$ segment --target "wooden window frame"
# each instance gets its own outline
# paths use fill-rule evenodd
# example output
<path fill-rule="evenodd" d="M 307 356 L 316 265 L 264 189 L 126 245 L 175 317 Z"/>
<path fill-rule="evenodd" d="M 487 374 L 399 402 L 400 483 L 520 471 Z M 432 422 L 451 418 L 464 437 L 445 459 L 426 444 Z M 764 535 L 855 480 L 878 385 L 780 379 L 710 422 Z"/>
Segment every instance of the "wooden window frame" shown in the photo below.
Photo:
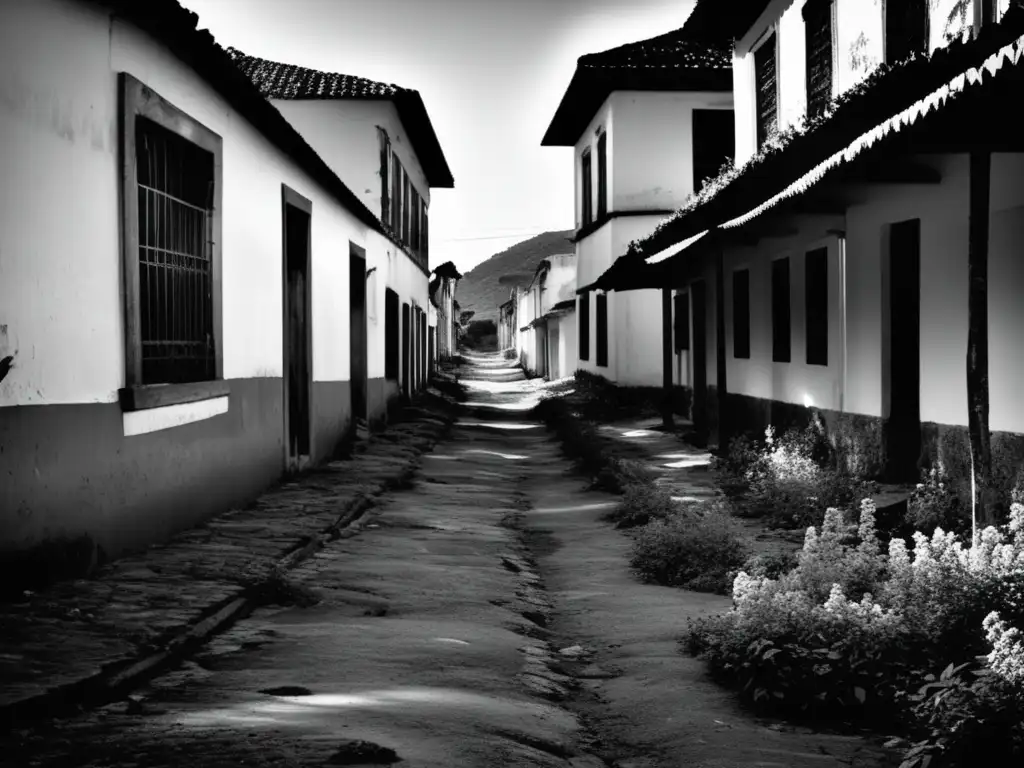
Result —
<path fill-rule="evenodd" d="M 421 228 L 420 232 L 421 240 L 421 244 L 420 251 L 424 265 L 429 264 L 429 248 L 428 225 L 428 206 L 426 200 L 421 197 Z"/>
<path fill-rule="evenodd" d="M 391 199 L 391 214 L 388 226 L 392 234 L 396 239 L 400 237 L 402 214 L 402 178 L 404 170 L 400 160 L 392 148 L 391 159 Z"/>
<path fill-rule="evenodd" d="M 750 269 L 746 267 L 733 270 L 731 281 L 732 325 L 733 358 L 738 359 L 750 359 L 751 353 Z M 737 295 L 738 278 L 743 274 L 746 280 L 744 301 L 739 301 Z"/>
<path fill-rule="evenodd" d="M 791 260 L 788 256 L 772 260 L 771 265 L 772 361 L 776 363 L 790 363 L 792 359 L 792 279 Z"/>
<path fill-rule="evenodd" d="M 590 225 L 593 221 L 593 185 L 592 176 L 593 174 L 591 148 L 588 146 L 581 154 L 581 228 Z"/>
<path fill-rule="evenodd" d="M 223 378 L 222 234 L 223 142 L 220 136 L 129 74 L 121 71 L 118 76 L 121 102 L 119 128 L 121 179 L 121 202 L 123 297 L 125 332 L 125 386 L 118 391 L 122 410 L 133 411 L 204 400 L 229 395 L 230 388 Z M 142 384 L 141 299 L 140 293 L 138 175 L 136 163 L 136 122 L 141 116 L 210 153 L 213 157 L 213 201 L 208 233 L 211 249 L 212 322 L 216 377 L 211 381 L 167 384 Z"/>
<path fill-rule="evenodd" d="M 780 94 L 779 79 L 779 31 L 777 25 L 772 24 L 763 34 L 760 40 L 751 47 L 750 54 L 752 58 L 754 99 L 755 141 L 756 151 L 759 151 L 770 138 L 778 133 L 780 112 L 779 105 Z M 775 112 L 773 129 L 762 134 L 765 130 L 761 124 L 760 93 L 758 82 L 757 53 L 771 41 L 773 47 L 773 54 L 772 58 L 775 71 Z"/>
<path fill-rule="evenodd" d="M 418 258 L 421 253 L 421 223 L 420 219 L 421 207 L 421 199 L 418 192 L 413 185 L 410 184 L 410 246 L 413 253 Z"/>
<path fill-rule="evenodd" d="M 802 15 L 805 26 L 805 88 L 806 110 L 808 119 L 813 119 L 826 111 L 836 95 L 836 90 L 838 63 L 837 13 L 835 0 L 807 0 L 802 9 Z M 811 78 L 812 72 L 811 49 L 812 21 L 818 18 L 815 14 L 826 10 L 829 27 L 829 91 L 827 100 L 816 109 L 812 109 L 812 84 Z"/>
<path fill-rule="evenodd" d="M 389 137 L 385 129 L 378 126 L 380 146 L 381 199 L 381 222 L 387 227 L 390 221 L 390 171 L 392 163 L 392 151 Z"/>
<path fill-rule="evenodd" d="M 607 214 L 609 209 L 608 200 L 608 173 L 607 150 L 607 132 L 601 129 L 597 139 L 597 172 L 598 176 L 597 191 L 598 197 L 596 219 L 601 221 Z"/>

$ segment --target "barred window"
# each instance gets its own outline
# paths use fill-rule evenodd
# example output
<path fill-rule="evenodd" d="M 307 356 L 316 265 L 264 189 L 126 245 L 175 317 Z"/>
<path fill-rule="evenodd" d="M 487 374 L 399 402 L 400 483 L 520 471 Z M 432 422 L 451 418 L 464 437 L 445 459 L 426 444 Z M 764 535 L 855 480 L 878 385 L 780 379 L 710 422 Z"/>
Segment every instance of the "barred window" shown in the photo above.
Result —
<path fill-rule="evenodd" d="M 136 123 L 136 164 L 138 177 L 139 293 L 141 335 L 142 384 L 206 381 L 215 377 L 214 343 L 212 321 L 212 278 L 209 225 L 212 214 L 213 158 L 209 153 L 146 118 L 139 118 Z"/>
<path fill-rule="evenodd" d="M 222 388 L 198 389 L 194 385 L 220 379 L 220 272 L 219 263 L 221 138 L 127 74 L 119 76 L 123 94 L 123 267 L 125 294 L 125 388 L 122 392 L 122 404 L 129 409 L 144 408 L 226 393 Z M 139 389 L 151 385 L 190 385 L 190 390 L 159 388 L 159 394 Z"/>

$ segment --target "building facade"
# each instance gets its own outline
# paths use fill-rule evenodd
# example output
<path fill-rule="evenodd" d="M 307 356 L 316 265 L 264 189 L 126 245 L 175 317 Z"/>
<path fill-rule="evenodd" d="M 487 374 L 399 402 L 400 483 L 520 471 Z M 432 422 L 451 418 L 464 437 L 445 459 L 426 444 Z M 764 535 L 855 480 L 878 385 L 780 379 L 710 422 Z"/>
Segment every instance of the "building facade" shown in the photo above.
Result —
<path fill-rule="evenodd" d="M 286 471 L 299 470 L 332 455 L 360 412 L 352 373 L 380 351 L 373 337 L 352 339 L 360 296 L 368 324 L 385 313 L 388 276 L 364 294 L 350 278 L 353 263 L 368 262 L 387 275 L 424 273 L 396 250 L 393 235 L 331 165 L 237 68 L 235 60 L 195 25 L 198 19 L 171 0 L 137 4 L 115 0 L 13 0 L 0 10 L 0 52 L 7 76 L 0 88 L 0 178 L 5 200 L 0 213 L 0 357 L 10 361 L 0 384 L 0 558 L 74 548 L 93 563 L 158 540 L 254 497 Z M 381 157 L 375 144 L 368 162 Z"/>
<path fill-rule="evenodd" d="M 420 95 L 416 91 L 391 84 L 266 60 L 229 48 L 229 54 L 265 97 L 281 112 L 346 184 L 358 191 L 359 200 L 378 217 L 383 235 L 376 234 L 379 247 L 349 257 L 349 280 L 353 295 L 352 332 L 354 353 L 351 373 L 357 415 L 377 425 L 385 421 L 389 406 L 408 398 L 425 385 L 428 349 L 429 267 L 429 205 L 431 188 L 452 188 L 452 176 Z"/>
<path fill-rule="evenodd" d="M 574 75 L 544 137 L 542 145 L 574 147 L 577 278 L 580 293 L 576 310 L 578 367 L 622 385 L 659 385 L 662 377 L 661 354 L 663 334 L 661 297 L 657 290 L 613 293 L 593 289 L 593 285 L 633 241 L 649 234 L 660 220 L 677 208 L 733 155 L 731 62 L 727 45 L 692 38 L 685 28 L 658 37 L 580 58 Z"/>
<path fill-rule="evenodd" d="M 820 413 L 853 468 L 899 480 L 915 480 L 920 469 L 942 458 L 947 468 L 964 462 L 970 402 L 977 402 L 979 369 L 967 364 L 970 329 L 984 328 L 988 343 L 984 374 L 996 483 L 1012 484 L 1021 465 L 1024 410 L 1017 395 L 1024 377 L 1016 347 L 1024 321 L 1018 298 L 1024 286 L 1018 255 L 1024 244 L 1024 148 L 1007 107 L 1024 93 L 1020 59 L 1024 41 L 1024 11 L 1004 3 L 974 4 L 963 19 L 923 2 L 909 3 L 901 14 L 854 0 L 754 3 L 729 18 L 706 0 L 693 13 L 705 23 L 731 29 L 734 44 L 737 168 L 715 182 L 716 191 L 682 209 L 610 269 L 602 283 L 668 285 L 689 296 L 691 346 L 699 351 L 699 415 L 719 443 L 738 432 L 807 421 L 811 413 Z M 985 260 L 989 281 L 980 296 L 969 280 L 972 258 Z"/>
<path fill-rule="evenodd" d="M 577 369 L 577 338 L 575 311 L 576 303 L 576 253 L 553 255 L 541 261 L 528 288 L 517 296 L 518 307 L 517 318 L 530 318 L 519 330 L 519 346 L 522 364 L 526 373 L 552 380 L 572 375 Z"/>

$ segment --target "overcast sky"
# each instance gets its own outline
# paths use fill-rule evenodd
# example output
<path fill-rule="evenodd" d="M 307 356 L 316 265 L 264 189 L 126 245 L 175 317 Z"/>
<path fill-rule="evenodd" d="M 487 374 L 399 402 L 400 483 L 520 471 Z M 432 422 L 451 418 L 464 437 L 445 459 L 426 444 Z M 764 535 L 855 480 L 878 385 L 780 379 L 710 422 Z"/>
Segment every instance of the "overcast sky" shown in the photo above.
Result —
<path fill-rule="evenodd" d="M 431 262 L 435 265 L 451 258 L 463 272 L 497 252 L 538 232 L 572 228 L 572 149 L 540 146 L 541 138 L 572 75 L 577 57 L 679 28 L 692 10 L 693 0 L 181 0 L 220 43 L 259 57 L 389 82 L 420 91 L 455 178 L 454 190 L 432 190 L 430 217 Z"/>

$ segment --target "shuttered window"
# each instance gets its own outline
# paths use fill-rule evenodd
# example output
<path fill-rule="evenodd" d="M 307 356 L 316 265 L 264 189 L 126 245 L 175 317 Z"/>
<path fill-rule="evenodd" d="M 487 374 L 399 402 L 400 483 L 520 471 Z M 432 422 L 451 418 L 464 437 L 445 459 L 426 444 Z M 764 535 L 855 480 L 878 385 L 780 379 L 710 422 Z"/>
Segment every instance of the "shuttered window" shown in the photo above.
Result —
<path fill-rule="evenodd" d="M 750 359 L 750 309 L 749 270 L 744 269 L 733 272 L 732 299 L 733 343 L 733 354 L 735 358 Z"/>
<path fill-rule="evenodd" d="M 693 188 L 695 192 L 700 191 L 707 180 L 715 178 L 724 164 L 734 159 L 735 147 L 734 114 L 732 110 L 712 110 L 694 109 L 692 114 L 693 168 Z"/>
<path fill-rule="evenodd" d="M 410 184 L 410 216 L 411 220 L 410 231 L 410 238 L 409 242 L 414 254 L 418 254 L 420 250 L 420 210 L 421 212 L 420 198 L 418 193 Z"/>
<path fill-rule="evenodd" d="M 673 318 L 674 322 L 674 348 L 677 353 L 690 349 L 690 340 L 689 293 L 679 293 L 674 296 L 674 314 Z"/>
<path fill-rule="evenodd" d="M 411 214 L 410 196 L 411 186 L 408 175 L 403 171 L 402 201 L 401 222 L 401 229 L 400 240 L 405 246 L 410 246 Z"/>
<path fill-rule="evenodd" d="M 579 333 L 578 354 L 580 361 L 588 361 L 590 357 L 590 295 L 588 291 L 579 295 Z"/>
<path fill-rule="evenodd" d="M 421 241 L 420 250 L 424 264 L 429 264 L 429 249 L 428 226 L 428 210 L 426 202 L 421 199 L 421 232 L 420 230 Z"/>
<path fill-rule="evenodd" d="M 606 367 L 608 364 L 608 331 L 607 298 L 607 294 L 597 294 L 596 299 L 596 365 L 600 367 Z"/>
<path fill-rule="evenodd" d="M 806 362 L 810 365 L 828 365 L 828 248 L 820 248 L 806 254 L 805 265 Z"/>
<path fill-rule="evenodd" d="M 593 218 L 592 211 L 592 184 L 591 153 L 589 147 L 583 154 L 581 160 L 581 212 L 582 226 L 586 226 L 592 223 Z"/>
<path fill-rule="evenodd" d="M 790 264 L 789 258 L 783 258 L 772 261 L 772 321 L 773 343 L 773 362 L 782 362 L 787 363 L 791 361 Z"/>
<path fill-rule="evenodd" d="M 926 55 L 929 45 L 929 0 L 883 0 L 885 23 L 885 35 L 884 46 L 886 62 L 891 64 L 906 59 L 913 53 Z"/>
<path fill-rule="evenodd" d="M 400 162 L 397 157 L 392 153 L 391 171 L 390 226 L 393 233 L 397 238 L 400 234 L 401 210 L 401 201 L 402 179 L 404 171 Z"/>
<path fill-rule="evenodd" d="M 777 37 L 774 31 L 754 53 L 757 123 L 757 144 L 759 149 L 766 140 L 777 132 L 777 104 L 778 100 L 777 87 L 776 56 Z"/>
<path fill-rule="evenodd" d="M 598 139 L 597 145 L 598 161 L 598 188 L 597 215 L 599 219 L 607 214 L 607 196 L 608 192 L 607 183 L 607 137 L 606 133 L 602 132 Z"/>
<path fill-rule="evenodd" d="M 389 137 L 384 129 L 378 127 L 378 132 L 380 148 L 381 203 L 381 220 L 386 226 L 390 219 L 390 188 L 389 169 L 391 161 L 391 150 Z"/>
<path fill-rule="evenodd" d="M 803 8 L 806 40 L 806 81 L 808 118 L 814 118 L 824 113 L 831 101 L 833 89 L 833 0 L 810 0 Z"/>

